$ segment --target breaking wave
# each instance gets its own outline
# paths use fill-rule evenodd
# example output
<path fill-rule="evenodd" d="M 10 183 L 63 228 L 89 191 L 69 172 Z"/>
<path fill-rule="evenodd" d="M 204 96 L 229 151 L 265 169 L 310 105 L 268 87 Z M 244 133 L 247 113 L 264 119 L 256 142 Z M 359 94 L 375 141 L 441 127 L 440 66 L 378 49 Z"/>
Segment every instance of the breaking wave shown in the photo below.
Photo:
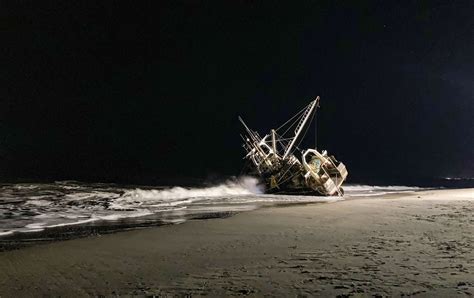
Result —
<path fill-rule="evenodd" d="M 194 188 L 174 187 L 162 190 L 154 190 L 156 189 L 148 190 L 136 189 L 125 193 L 122 197 L 132 197 L 139 198 L 142 200 L 148 200 L 171 201 L 186 198 L 208 197 L 229 196 L 241 195 L 262 194 L 264 190 L 263 186 L 259 184 L 258 179 L 251 177 L 242 177 L 237 180 L 229 180 L 222 184 L 214 186 L 202 188 Z"/>

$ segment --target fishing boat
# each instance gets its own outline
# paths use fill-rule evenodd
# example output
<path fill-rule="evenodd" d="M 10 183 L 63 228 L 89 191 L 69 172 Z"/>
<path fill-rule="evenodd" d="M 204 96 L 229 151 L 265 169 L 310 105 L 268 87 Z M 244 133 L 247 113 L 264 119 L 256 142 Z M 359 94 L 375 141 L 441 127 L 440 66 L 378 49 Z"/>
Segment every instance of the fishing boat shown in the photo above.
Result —
<path fill-rule="evenodd" d="M 245 134 L 241 135 L 246 153 L 245 157 L 246 163 L 243 173 L 247 175 L 257 176 L 264 184 L 268 193 L 338 196 L 342 196 L 344 192 L 342 186 L 348 175 L 345 165 L 325 150 L 319 151 L 315 148 L 302 149 L 298 147 L 305 136 L 311 123 L 314 119 L 320 102 L 320 96 L 312 101 L 282 125 L 261 137 L 257 131 L 251 130 L 239 115 L 239 119 L 245 129 Z"/>

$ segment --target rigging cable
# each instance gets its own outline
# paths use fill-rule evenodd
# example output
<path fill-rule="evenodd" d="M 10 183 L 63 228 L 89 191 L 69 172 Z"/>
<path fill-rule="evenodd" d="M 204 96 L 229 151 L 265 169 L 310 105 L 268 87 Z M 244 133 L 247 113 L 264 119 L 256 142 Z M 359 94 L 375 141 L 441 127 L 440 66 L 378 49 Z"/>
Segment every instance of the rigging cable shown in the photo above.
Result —
<path fill-rule="evenodd" d="M 283 127 L 296 117 L 304 111 L 309 105 L 306 105 L 305 107 L 298 112 L 292 117 L 279 127 L 276 129 L 274 130 L 277 131 Z"/>

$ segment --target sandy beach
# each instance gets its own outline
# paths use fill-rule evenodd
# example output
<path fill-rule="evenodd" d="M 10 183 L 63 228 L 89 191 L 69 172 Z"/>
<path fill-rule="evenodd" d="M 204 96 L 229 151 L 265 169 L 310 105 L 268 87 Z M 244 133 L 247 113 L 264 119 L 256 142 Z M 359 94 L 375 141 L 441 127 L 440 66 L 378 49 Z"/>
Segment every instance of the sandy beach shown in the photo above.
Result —
<path fill-rule="evenodd" d="M 226 296 L 230 295 L 271 296 L 388 296 L 411 295 L 448 297 L 474 295 L 474 189 L 436 190 L 385 196 L 378 198 L 364 198 L 328 203 L 266 208 L 238 214 L 229 218 L 190 221 L 179 225 L 172 225 L 38 245 L 0 253 L 0 297 L 22 296 L 159 295 Z"/>

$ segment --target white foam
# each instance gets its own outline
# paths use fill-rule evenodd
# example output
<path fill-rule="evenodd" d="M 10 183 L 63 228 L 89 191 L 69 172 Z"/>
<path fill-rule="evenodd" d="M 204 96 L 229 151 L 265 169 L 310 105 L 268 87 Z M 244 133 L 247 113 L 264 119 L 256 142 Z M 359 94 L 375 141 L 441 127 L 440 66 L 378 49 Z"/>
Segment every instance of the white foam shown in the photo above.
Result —
<path fill-rule="evenodd" d="M 126 214 L 120 213 L 122 214 L 114 214 L 103 216 L 98 216 L 94 219 L 101 220 L 105 220 L 112 221 L 125 218 L 131 218 L 140 217 L 153 214 L 153 212 L 146 210 L 144 211 Z"/>
<path fill-rule="evenodd" d="M 120 195 L 115 193 L 110 192 L 96 191 L 90 191 L 88 192 L 77 192 L 70 194 L 65 195 L 65 198 L 71 200 L 77 201 L 78 200 L 84 200 L 92 198 L 112 198 L 117 197 Z"/>
<path fill-rule="evenodd" d="M 27 224 L 25 227 L 25 228 L 34 230 L 35 229 L 40 229 L 44 228 L 45 224 L 46 223 L 39 222 L 41 223 L 35 223 Z"/>
<path fill-rule="evenodd" d="M 405 191 L 409 190 L 413 191 L 417 190 L 421 190 L 423 188 L 418 187 L 408 186 L 395 186 L 391 185 L 387 186 L 382 186 L 362 185 L 344 185 L 343 187 L 346 192 L 349 191 L 366 191 L 370 192 L 377 191 L 389 190 L 394 191 Z"/>
<path fill-rule="evenodd" d="M 44 200 L 40 199 L 30 199 L 27 203 L 26 201 L 26 205 L 32 205 L 40 207 L 44 207 L 48 206 L 52 204 L 51 201 Z"/>
<path fill-rule="evenodd" d="M 25 185 L 20 184 L 13 186 L 17 189 L 22 190 L 27 190 L 36 189 L 40 186 L 36 185 Z"/>
<path fill-rule="evenodd" d="M 178 200 L 186 198 L 211 197 L 228 196 L 242 195 L 259 194 L 263 193 L 263 189 L 259 184 L 257 179 L 252 177 L 243 177 L 236 181 L 228 181 L 220 185 L 202 188 L 191 188 L 177 187 L 161 190 L 148 190 L 136 189 L 125 193 L 121 198 L 133 198 L 139 201 L 145 201 L 149 200 L 158 201 L 169 201 Z"/>
<path fill-rule="evenodd" d="M 380 196 L 388 194 L 403 193 L 409 193 L 421 190 L 424 188 L 409 186 L 395 186 L 391 185 L 387 186 L 382 186 L 360 185 L 344 185 L 343 187 L 345 192 L 346 197 L 373 197 Z"/>
<path fill-rule="evenodd" d="M 62 223 L 56 224 L 44 225 L 44 228 L 52 228 L 65 226 L 76 225 L 88 223 L 100 220 L 100 218 L 90 218 L 88 219 L 74 222 Z"/>
<path fill-rule="evenodd" d="M 0 237 L 10 235 L 14 233 L 14 231 L 4 231 L 0 232 Z"/>

